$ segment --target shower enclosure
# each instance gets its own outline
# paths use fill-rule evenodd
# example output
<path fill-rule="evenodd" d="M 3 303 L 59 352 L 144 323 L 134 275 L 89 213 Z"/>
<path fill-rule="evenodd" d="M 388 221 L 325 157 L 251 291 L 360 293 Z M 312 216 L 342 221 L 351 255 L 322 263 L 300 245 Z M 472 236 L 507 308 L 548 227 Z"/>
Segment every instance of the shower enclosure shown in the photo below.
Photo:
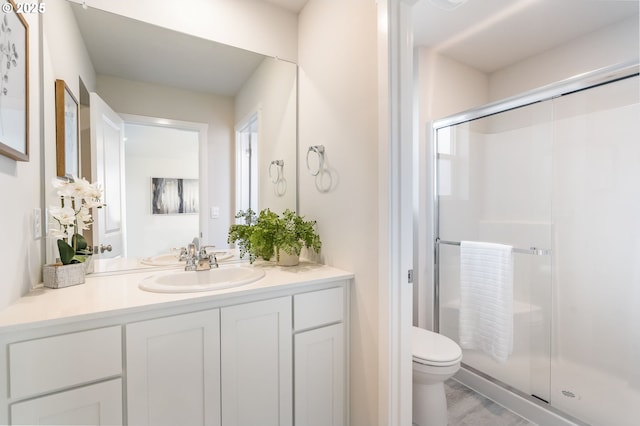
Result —
<path fill-rule="evenodd" d="M 434 128 L 436 158 L 435 197 L 435 330 L 458 341 L 460 241 L 484 241 L 514 246 L 514 350 L 505 364 L 475 350 L 463 350 L 463 367 L 577 423 L 604 426 L 634 426 L 640 418 L 640 89 L 637 65 L 599 72 L 436 122 Z"/>

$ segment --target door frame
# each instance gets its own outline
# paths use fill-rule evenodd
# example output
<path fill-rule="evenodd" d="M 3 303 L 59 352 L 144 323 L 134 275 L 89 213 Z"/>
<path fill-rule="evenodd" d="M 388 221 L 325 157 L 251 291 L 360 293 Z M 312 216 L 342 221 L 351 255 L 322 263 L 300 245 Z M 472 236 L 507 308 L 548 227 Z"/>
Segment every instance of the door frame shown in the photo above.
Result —
<path fill-rule="evenodd" d="M 199 179 L 201 183 L 199 186 L 199 202 L 200 206 L 199 223 L 200 238 L 209 235 L 209 223 L 207 213 L 209 204 L 208 145 L 208 124 L 204 123 L 178 120 L 122 113 L 121 116 L 125 125 L 130 124 L 153 126 L 194 131 L 198 132 L 199 144 Z"/>
<path fill-rule="evenodd" d="M 378 248 L 379 258 L 389 260 L 379 262 L 379 341 L 378 422 L 380 426 L 387 425 L 410 426 L 412 422 L 412 359 L 411 355 L 413 288 L 407 273 L 413 268 L 414 165 L 413 118 L 413 52 L 412 9 L 418 0 L 378 0 L 378 56 L 379 118 L 378 122 L 379 138 L 379 241 Z"/>

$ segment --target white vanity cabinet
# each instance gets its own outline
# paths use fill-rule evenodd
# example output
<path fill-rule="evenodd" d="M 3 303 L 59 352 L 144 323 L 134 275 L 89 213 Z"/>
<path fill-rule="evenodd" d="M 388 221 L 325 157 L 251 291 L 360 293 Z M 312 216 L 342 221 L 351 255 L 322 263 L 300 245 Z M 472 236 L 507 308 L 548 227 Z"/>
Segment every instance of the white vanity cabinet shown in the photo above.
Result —
<path fill-rule="evenodd" d="M 346 377 L 347 356 L 344 323 L 346 315 L 345 290 L 342 286 L 328 289 L 294 295 L 294 357 L 295 361 L 294 378 L 295 424 L 302 426 L 340 426 L 348 424 L 346 409 L 347 382 Z"/>
<path fill-rule="evenodd" d="M 0 424 L 167 425 L 240 426 L 348 426 L 348 306 L 350 274 L 324 266 L 308 265 L 305 270 L 273 268 L 261 284 L 219 294 L 163 295 L 142 292 L 136 287 L 143 274 L 95 278 L 94 283 L 53 291 L 46 290 L 0 316 Z M 94 313 L 86 307 L 97 300 Z M 57 316 L 48 311 L 49 306 L 60 312 Z"/>
<path fill-rule="evenodd" d="M 7 345 L 8 385 L 7 395 L 11 400 L 8 419 L 10 424 L 30 425 L 37 424 L 60 425 L 83 424 L 81 425 L 122 424 L 123 420 L 122 401 L 122 360 L 121 327 L 114 326 L 12 342 Z"/>
<path fill-rule="evenodd" d="M 220 426 L 220 330 L 219 309 L 213 309 L 204 311 L 126 324 L 126 354 L 127 376 L 126 382 L 128 423 L 132 425 L 197 425 Z"/>

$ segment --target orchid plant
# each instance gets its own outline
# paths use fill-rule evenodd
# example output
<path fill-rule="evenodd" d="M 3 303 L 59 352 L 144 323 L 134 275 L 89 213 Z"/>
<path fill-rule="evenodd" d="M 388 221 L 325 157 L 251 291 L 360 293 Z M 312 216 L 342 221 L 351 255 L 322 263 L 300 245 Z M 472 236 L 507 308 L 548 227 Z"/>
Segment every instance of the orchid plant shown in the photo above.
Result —
<path fill-rule="evenodd" d="M 81 263 L 86 261 L 91 252 L 86 240 L 80 233 L 85 230 L 89 230 L 93 220 L 91 213 L 91 209 L 105 206 L 101 201 L 102 191 L 97 183 L 90 184 L 85 178 L 74 177 L 67 180 L 53 179 L 52 183 L 60 200 L 60 206 L 49 206 L 49 214 L 59 226 L 50 228 L 49 235 L 56 238 L 62 264 Z"/>

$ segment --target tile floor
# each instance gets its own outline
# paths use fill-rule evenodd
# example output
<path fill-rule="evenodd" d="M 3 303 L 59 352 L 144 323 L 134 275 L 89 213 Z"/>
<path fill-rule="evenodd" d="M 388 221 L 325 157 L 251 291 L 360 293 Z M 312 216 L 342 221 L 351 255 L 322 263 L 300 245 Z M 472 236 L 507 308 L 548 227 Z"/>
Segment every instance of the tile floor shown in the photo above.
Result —
<path fill-rule="evenodd" d="M 499 405 L 452 379 L 445 382 L 445 388 L 448 408 L 449 426 L 533 426 L 534 424 L 518 416 L 512 412 Z"/>

